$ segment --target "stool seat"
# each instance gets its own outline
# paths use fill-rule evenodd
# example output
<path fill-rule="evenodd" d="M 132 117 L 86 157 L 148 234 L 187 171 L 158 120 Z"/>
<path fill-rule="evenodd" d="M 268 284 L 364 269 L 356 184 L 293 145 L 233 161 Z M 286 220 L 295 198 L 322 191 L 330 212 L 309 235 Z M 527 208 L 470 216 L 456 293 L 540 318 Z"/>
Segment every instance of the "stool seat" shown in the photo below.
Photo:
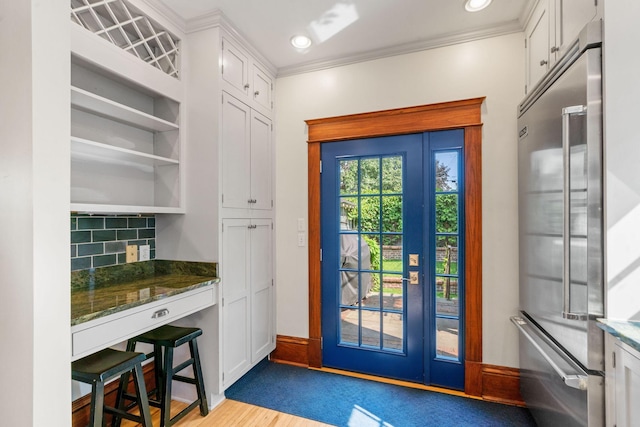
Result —
<path fill-rule="evenodd" d="M 92 385 L 90 415 L 90 427 L 103 427 L 104 412 L 113 414 L 114 422 L 118 423 L 124 418 L 141 423 L 143 427 L 152 427 L 149 405 L 141 364 L 146 358 L 145 354 L 131 351 L 120 351 L 108 348 L 71 363 L 72 379 Z M 104 398 L 104 390 L 105 382 L 112 378 L 127 375 L 127 385 L 129 372 L 134 372 L 134 382 L 140 415 L 130 414 L 120 408 L 115 408 L 105 405 Z"/>
<path fill-rule="evenodd" d="M 154 369 L 156 384 L 155 389 L 149 392 L 150 397 L 155 395 L 155 399 L 148 399 L 149 405 L 160 408 L 160 427 L 168 427 L 172 426 L 198 406 L 202 416 L 208 415 L 208 409 L 203 377 L 196 338 L 203 334 L 199 328 L 164 325 L 130 339 L 127 344 L 127 351 L 134 351 L 137 343 L 144 343 L 153 345 L 153 352 L 147 354 L 146 358 L 154 357 Z M 173 417 L 171 417 L 171 393 L 173 380 L 194 385 L 196 390 L 197 398 L 190 404 Z M 190 358 L 174 367 L 174 349 L 184 344 L 189 344 Z M 136 401 L 136 397 L 127 393 L 121 386 L 118 391 L 116 405 L 120 408 L 126 407 L 125 400 Z M 190 366 L 193 370 L 193 378 L 182 376 L 177 373 Z M 124 373 L 121 380 L 121 384 L 127 381 L 128 373 Z M 112 427 L 120 427 L 120 422 L 114 422 Z"/>
<path fill-rule="evenodd" d="M 87 383 L 95 381 L 104 381 L 120 374 L 125 370 L 129 371 L 133 369 L 135 365 L 140 363 L 146 359 L 145 354 L 141 353 L 120 351 L 109 348 L 103 350 L 76 361 L 72 363 L 72 379 Z"/>
<path fill-rule="evenodd" d="M 192 340 L 201 335 L 202 335 L 202 330 L 198 328 L 182 327 L 178 327 L 171 325 L 164 325 L 135 337 L 133 340 L 139 342 L 175 348 Z"/>

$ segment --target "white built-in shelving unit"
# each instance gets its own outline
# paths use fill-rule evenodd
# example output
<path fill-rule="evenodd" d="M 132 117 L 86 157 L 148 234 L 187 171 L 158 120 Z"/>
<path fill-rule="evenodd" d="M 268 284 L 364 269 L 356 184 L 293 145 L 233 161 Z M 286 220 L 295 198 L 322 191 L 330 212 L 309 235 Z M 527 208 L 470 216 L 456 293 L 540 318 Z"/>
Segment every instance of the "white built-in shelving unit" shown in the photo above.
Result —
<path fill-rule="evenodd" d="M 94 213 L 184 213 L 183 176 L 181 161 L 183 150 L 181 124 L 183 88 L 179 76 L 179 38 L 124 0 L 71 0 L 71 183 L 71 211 Z"/>

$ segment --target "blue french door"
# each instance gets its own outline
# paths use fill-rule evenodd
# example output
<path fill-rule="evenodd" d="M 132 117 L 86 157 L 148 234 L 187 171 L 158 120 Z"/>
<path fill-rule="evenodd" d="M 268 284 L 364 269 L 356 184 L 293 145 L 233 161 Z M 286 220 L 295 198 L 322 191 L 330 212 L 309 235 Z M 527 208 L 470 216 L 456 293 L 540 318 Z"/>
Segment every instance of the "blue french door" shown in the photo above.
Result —
<path fill-rule="evenodd" d="M 462 130 L 384 137 L 323 144 L 321 153 L 323 166 L 321 183 L 322 249 L 322 321 L 324 366 L 423 383 L 463 389 L 464 379 L 460 309 L 462 290 L 461 265 L 462 259 L 461 240 L 461 160 Z"/>

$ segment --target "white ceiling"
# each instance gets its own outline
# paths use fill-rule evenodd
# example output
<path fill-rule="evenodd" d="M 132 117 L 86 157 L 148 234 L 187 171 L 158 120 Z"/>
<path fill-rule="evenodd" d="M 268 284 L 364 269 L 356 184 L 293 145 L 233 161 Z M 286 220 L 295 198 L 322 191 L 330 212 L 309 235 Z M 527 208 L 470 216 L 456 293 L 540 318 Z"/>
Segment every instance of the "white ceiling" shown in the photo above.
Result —
<path fill-rule="evenodd" d="M 464 10 L 464 0 L 154 0 L 167 7 L 188 25 L 189 21 L 217 10 L 221 11 L 241 34 L 282 74 L 334 64 L 391 55 L 521 30 L 535 0 L 494 0 L 489 7 L 479 12 L 469 13 Z M 304 51 L 298 51 L 289 44 L 290 37 L 297 34 L 306 34 L 314 40 L 312 46 Z"/>

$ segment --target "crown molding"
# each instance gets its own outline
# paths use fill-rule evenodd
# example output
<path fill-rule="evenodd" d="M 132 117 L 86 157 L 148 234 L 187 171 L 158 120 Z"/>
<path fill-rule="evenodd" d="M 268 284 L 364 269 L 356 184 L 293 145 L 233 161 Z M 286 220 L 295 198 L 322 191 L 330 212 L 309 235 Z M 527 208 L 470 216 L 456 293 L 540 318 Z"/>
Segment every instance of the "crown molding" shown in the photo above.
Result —
<path fill-rule="evenodd" d="M 443 47 L 495 37 L 519 32 L 523 32 L 519 20 L 514 20 L 500 26 L 491 26 L 478 29 L 469 32 L 456 34 L 451 34 L 433 39 L 426 40 L 364 52 L 357 54 L 333 58 L 328 60 L 313 62 L 287 67 L 282 67 L 278 69 L 277 77 L 282 77 L 316 71 L 368 61 Z"/>
<path fill-rule="evenodd" d="M 238 30 L 234 26 L 221 10 L 216 9 L 186 21 L 185 26 L 185 32 L 188 34 L 212 28 L 221 28 L 235 39 L 256 59 L 272 74 L 276 75 L 277 71 L 276 67 L 265 57 L 258 51 L 254 48 L 252 43 Z"/>
<path fill-rule="evenodd" d="M 143 4 L 145 9 L 149 9 L 171 23 L 171 24 L 179 29 L 183 33 L 185 33 L 186 23 L 184 19 L 170 8 L 165 5 L 164 3 L 152 0 L 135 0 L 134 4 L 137 3 Z"/>
<path fill-rule="evenodd" d="M 523 30 L 529 23 L 533 15 L 534 11 L 540 2 L 540 0 L 529 0 L 526 4 L 519 18 L 519 22 Z"/>

